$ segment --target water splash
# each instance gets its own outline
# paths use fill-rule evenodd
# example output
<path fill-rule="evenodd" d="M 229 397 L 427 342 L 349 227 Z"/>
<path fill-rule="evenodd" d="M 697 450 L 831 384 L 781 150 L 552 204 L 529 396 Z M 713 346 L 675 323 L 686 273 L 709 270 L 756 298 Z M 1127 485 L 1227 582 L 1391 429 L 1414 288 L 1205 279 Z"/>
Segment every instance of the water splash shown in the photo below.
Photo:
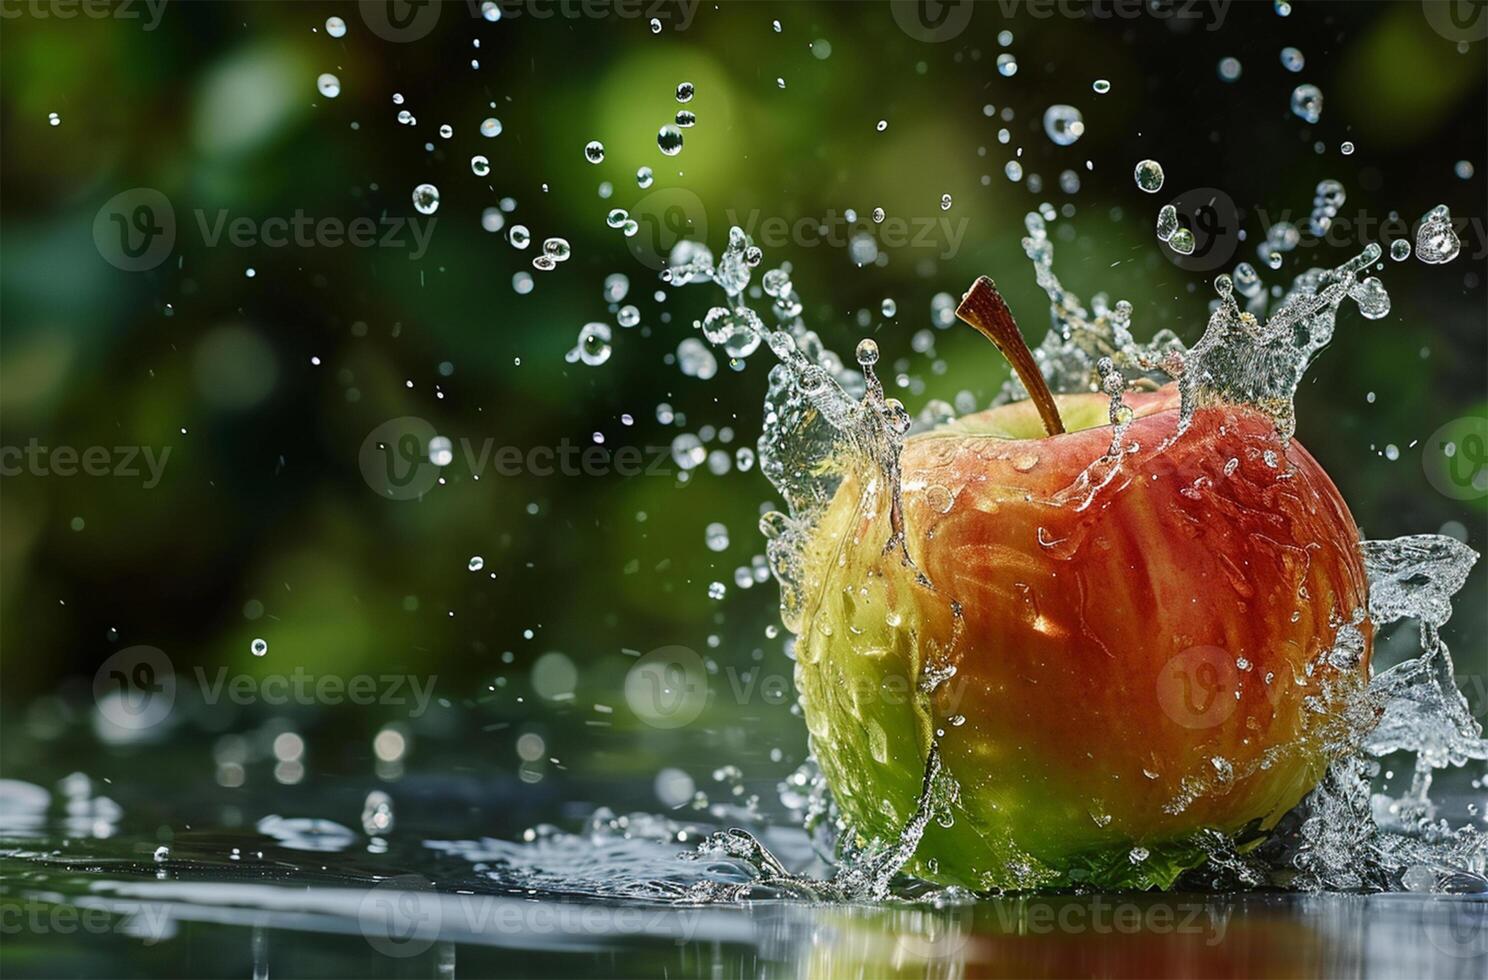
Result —
<path fill-rule="evenodd" d="M 1200 341 L 1183 356 L 1179 382 L 1182 421 L 1186 425 L 1198 408 L 1215 403 L 1248 404 L 1271 416 L 1284 440 L 1295 433 L 1294 395 L 1311 360 L 1332 340 L 1338 308 L 1345 298 L 1358 298 L 1360 272 L 1379 260 L 1383 250 L 1372 242 L 1358 256 L 1330 270 L 1312 269 L 1297 277 L 1278 309 L 1262 323 L 1254 314 L 1239 309 L 1233 297 L 1233 283 L 1229 276 L 1219 276 L 1215 285 L 1221 299 Z M 1371 279 L 1361 305 L 1377 310 L 1383 286 Z"/>
<path fill-rule="evenodd" d="M 1378 719 L 1363 740 L 1362 751 L 1332 768 L 1323 783 L 1304 801 L 1301 837 L 1290 862 L 1303 873 L 1300 884 L 1315 888 L 1397 887 L 1415 885 L 1488 892 L 1488 835 L 1470 826 L 1453 827 L 1438 816 L 1430 792 L 1435 771 L 1488 760 L 1488 743 L 1455 681 L 1451 653 L 1439 634 L 1452 613 L 1451 599 L 1461 589 L 1479 555 L 1453 537 L 1418 535 L 1361 543 L 1370 584 L 1369 613 L 1376 627 L 1414 618 L 1419 625 L 1419 653 L 1377 674 L 1371 681 L 1364 704 Z M 1375 760 L 1400 752 L 1415 754 L 1411 785 L 1400 798 L 1372 792 L 1372 780 L 1382 768 Z"/>

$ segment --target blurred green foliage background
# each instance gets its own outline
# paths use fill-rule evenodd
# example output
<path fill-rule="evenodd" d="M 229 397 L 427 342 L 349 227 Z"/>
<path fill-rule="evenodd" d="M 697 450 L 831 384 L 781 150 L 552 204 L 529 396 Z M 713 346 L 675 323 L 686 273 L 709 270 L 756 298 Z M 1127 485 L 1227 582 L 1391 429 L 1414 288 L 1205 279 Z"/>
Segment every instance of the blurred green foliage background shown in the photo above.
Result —
<path fill-rule="evenodd" d="M 0 23 L 0 444 L 171 447 L 162 480 L 19 474 L 0 483 L 0 652 L 5 774 L 28 778 L 67 764 L 107 773 L 172 747 L 164 777 L 211 782 L 213 763 L 201 734 L 290 726 L 307 734 L 309 770 L 324 779 L 369 775 L 374 732 L 395 721 L 415 739 L 409 768 L 460 774 L 483 786 L 538 782 L 535 810 L 583 788 L 604 801 L 654 805 L 650 778 L 664 764 L 705 771 L 725 760 L 766 784 L 802 760 L 805 730 L 786 704 L 735 695 L 742 671 L 790 678 L 781 639 L 767 638 L 777 596 L 773 583 L 737 589 L 732 573 L 764 549 L 754 525 L 773 491 L 760 474 L 472 478 L 459 450 L 445 483 L 415 502 L 382 499 L 364 481 L 357 456 L 370 431 L 391 418 L 419 416 L 450 437 L 507 446 L 664 446 L 704 425 L 734 430 L 730 452 L 758 438 L 767 354 L 707 382 L 683 376 L 670 356 L 717 295 L 703 286 L 651 296 L 661 285 L 604 216 L 642 200 L 637 167 L 702 202 L 707 241 L 718 250 L 733 219 L 827 220 L 848 210 L 958 223 L 963 239 L 884 249 L 880 263 L 859 269 L 844 248 L 802 240 L 767 250 L 766 268 L 788 260 L 810 324 L 838 351 L 873 333 L 911 411 L 968 390 L 984 405 L 1006 376 L 999 357 L 969 329 L 935 330 L 933 356 L 911 348 L 937 294 L 993 274 L 1032 340 L 1043 335 L 1047 304 L 1020 249 L 1023 215 L 1045 200 L 1074 213 L 1056 223 L 1057 272 L 1082 298 L 1102 289 L 1134 303 L 1139 338 L 1165 326 L 1193 342 L 1206 320 L 1210 277 L 1169 263 L 1151 234 L 1156 205 L 1189 187 L 1220 187 L 1242 208 L 1248 238 L 1234 258 L 1255 261 L 1259 209 L 1305 222 L 1316 182 L 1335 177 L 1349 190 L 1348 214 L 1417 216 L 1440 202 L 1469 223 L 1454 264 L 1385 263 L 1394 311 L 1369 322 L 1350 306 L 1298 396 L 1299 437 L 1330 471 L 1370 537 L 1452 529 L 1483 549 L 1485 506 L 1441 496 L 1422 473 L 1422 442 L 1442 424 L 1486 411 L 1485 56 L 1436 34 L 1417 3 L 1297 3 L 1285 19 L 1268 3 L 1230 4 L 1221 23 L 1152 16 L 1034 15 L 1029 5 L 979 4 L 959 37 L 927 44 L 900 28 L 888 3 L 701 3 L 686 22 L 671 3 L 660 31 L 607 5 L 526 5 L 494 24 L 451 2 L 428 35 L 403 44 L 377 36 L 357 4 L 169 2 L 159 15 L 62 18 L 17 3 Z M 156 742 L 94 748 L 91 682 L 104 658 L 135 643 L 164 649 L 182 676 L 191 670 L 434 677 L 437 704 L 419 718 L 385 708 L 196 705 L 186 693 Z M 209 245 L 195 217 L 412 218 L 411 191 L 428 181 L 442 194 L 429 249 Z M 671 643 L 698 649 L 716 670 L 709 712 L 679 731 L 651 730 L 626 711 L 621 685 L 632 656 Z M 148 272 L 121 272 L 94 245 L 94 217 L 112 196 L 136 186 L 162 191 L 178 219 L 173 254 Z M 599 368 L 564 360 L 583 323 L 614 322 L 600 283 L 624 272 L 643 325 L 615 331 L 614 356 Z M 1488 637 L 1480 567 L 1449 631 L 1462 672 L 1483 676 Z M 532 687 L 534 663 L 555 650 L 576 668 L 574 697 L 555 701 Z M 697 87 L 681 155 L 660 155 L 654 134 L 679 108 L 673 90 L 684 79 Z M 481 227 L 482 212 L 509 197 L 535 244 L 522 252 Z M 1061 101 L 1083 110 L 1086 134 L 1059 148 L 1042 133 L 1043 109 Z M 1289 92 L 1302 80 L 1325 92 L 1323 121 L 1310 127 L 1288 111 Z M 1130 172 L 1144 156 L 1163 162 L 1168 182 L 1160 198 L 1138 193 Z M 1350 248 L 1304 247 L 1288 257 L 1288 273 L 1342 262 Z M 537 242 L 566 237 L 574 256 L 551 273 L 531 270 Z M 1301 75 L 1284 70 L 1278 51 L 1290 43 L 1307 57 Z M 516 743 L 527 732 L 544 739 L 541 758 L 523 761 Z M 729 527 L 725 552 L 703 546 L 709 522 Z M 1015 152 L 1040 192 L 1002 174 Z M 1241 60 L 1241 78 L 1226 83 L 1215 67 L 1227 55 Z M 316 92 L 322 71 L 339 76 L 338 98 Z M 585 162 L 588 140 L 606 144 L 602 164 Z M 1063 169 L 1080 174 L 1077 194 L 1059 189 Z M 1020 65 L 1010 78 L 995 68 L 1004 51 Z M 475 153 L 491 158 L 487 178 L 471 173 Z M 485 117 L 501 119 L 501 136 L 479 135 Z M 324 32 L 333 14 L 348 24 L 342 39 Z M 518 272 L 534 275 L 530 295 L 512 288 Z"/>

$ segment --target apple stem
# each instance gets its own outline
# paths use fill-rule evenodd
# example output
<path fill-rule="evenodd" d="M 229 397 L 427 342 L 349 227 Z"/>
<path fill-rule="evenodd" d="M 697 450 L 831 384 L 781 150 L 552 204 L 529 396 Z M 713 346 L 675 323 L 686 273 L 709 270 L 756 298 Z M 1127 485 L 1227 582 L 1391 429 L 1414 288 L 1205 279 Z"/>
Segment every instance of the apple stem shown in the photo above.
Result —
<path fill-rule="evenodd" d="M 992 280 L 982 275 L 969 288 L 955 312 L 957 317 L 975 328 L 990 340 L 1009 362 L 1036 406 L 1046 434 L 1052 436 L 1064 433 L 1065 429 L 1052 394 L 1006 303 Z"/>

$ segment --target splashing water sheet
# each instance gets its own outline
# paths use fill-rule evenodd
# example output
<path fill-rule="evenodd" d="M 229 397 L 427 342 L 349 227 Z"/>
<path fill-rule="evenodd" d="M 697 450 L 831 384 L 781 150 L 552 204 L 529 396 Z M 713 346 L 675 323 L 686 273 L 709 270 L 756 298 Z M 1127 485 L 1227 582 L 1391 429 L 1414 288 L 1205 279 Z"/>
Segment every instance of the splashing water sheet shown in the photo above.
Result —
<path fill-rule="evenodd" d="M 1488 481 L 1482 242 L 1484 120 L 1457 98 L 1485 83 L 1484 40 L 1429 7 L 1343 4 L 1148 5 L 1120 19 L 1080 7 L 1049 18 L 985 5 L 656 3 L 644 10 L 475 2 L 310 8 L 224 3 L 66 23 L 37 6 L 0 35 L 7 63 L 106 49 L 117 92 L 41 77 L 5 81 L 5 386 L 0 761 L 0 971 L 6 976 L 1482 976 L 1488 973 L 1488 790 L 1481 552 Z M 1401 106 L 1364 65 L 1439 60 L 1439 103 Z M 114 132 L 129 87 L 191 104 L 180 130 Z M 142 42 L 174 55 L 158 79 L 125 84 Z"/>

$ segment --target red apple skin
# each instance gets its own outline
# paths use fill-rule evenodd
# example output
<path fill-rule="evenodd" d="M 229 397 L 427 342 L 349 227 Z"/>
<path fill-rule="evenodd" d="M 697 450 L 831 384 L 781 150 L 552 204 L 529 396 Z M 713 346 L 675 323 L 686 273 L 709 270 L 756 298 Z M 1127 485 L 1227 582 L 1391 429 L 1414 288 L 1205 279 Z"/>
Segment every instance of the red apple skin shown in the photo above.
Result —
<path fill-rule="evenodd" d="M 889 524 L 884 484 L 868 466 L 846 479 L 817 529 L 805 565 L 812 596 L 799 625 L 797 677 L 813 745 L 840 808 L 860 834 L 894 839 L 915 805 L 932 740 L 958 790 L 950 827 L 931 822 L 910 869 L 931 878 L 987 889 L 1089 881 L 1162 887 L 1202 857 L 1192 845 L 1195 833 L 1212 829 L 1231 835 L 1267 830 L 1319 781 L 1327 764 L 1347 749 L 1361 722 L 1343 709 L 1366 680 L 1373 628 L 1363 616 L 1367 585 L 1354 521 L 1333 482 L 1298 442 L 1282 443 L 1269 417 L 1244 407 L 1202 408 L 1180 436 L 1176 390 L 1127 396 L 1136 416 L 1122 442 L 1139 444 L 1104 487 L 1054 504 L 1111 445 L 1110 426 L 1027 440 L 997 436 L 1042 431 L 1028 402 L 986 412 L 908 440 L 901 455 L 907 552 L 931 585 L 919 585 L 896 551 L 883 552 Z M 1353 623 L 1362 635 L 1362 657 L 1350 668 L 1327 663 L 1341 623 Z M 1104 417 L 1104 395 L 1059 397 L 1066 422 Z M 928 694 L 915 694 L 927 663 L 953 664 L 957 673 Z"/>

